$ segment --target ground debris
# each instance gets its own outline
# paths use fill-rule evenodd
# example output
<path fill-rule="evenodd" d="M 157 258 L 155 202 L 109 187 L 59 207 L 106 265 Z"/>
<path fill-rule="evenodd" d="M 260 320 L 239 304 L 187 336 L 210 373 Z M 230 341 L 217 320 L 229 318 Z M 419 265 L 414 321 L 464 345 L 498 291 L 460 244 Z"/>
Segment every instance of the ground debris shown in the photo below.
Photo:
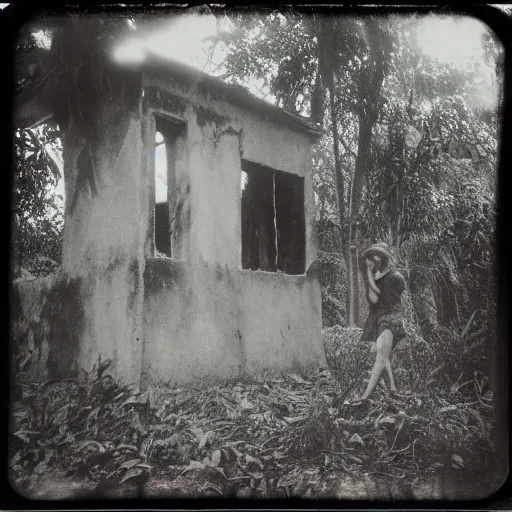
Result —
<path fill-rule="evenodd" d="M 433 475 L 446 470 L 461 472 L 473 467 L 485 450 L 489 461 L 493 456 L 492 431 L 493 427 L 492 398 L 488 394 L 485 401 L 448 389 L 391 397 L 382 389 L 361 406 L 351 406 L 335 400 L 340 394 L 339 384 L 325 367 L 306 374 L 287 373 L 278 378 L 265 376 L 213 385 L 161 386 L 146 393 L 110 382 L 106 388 L 92 375 L 82 382 L 53 383 L 38 392 L 37 383 L 23 386 L 23 395 L 13 406 L 14 427 L 10 445 L 10 469 L 17 485 L 36 494 L 38 478 L 52 471 L 61 478 L 82 479 L 93 489 L 107 482 L 129 484 L 137 493 L 148 496 L 328 497 L 344 495 L 348 487 L 339 483 L 345 474 L 362 482 L 368 475 L 381 473 L 400 481 L 406 473 L 411 481 L 420 474 Z"/>

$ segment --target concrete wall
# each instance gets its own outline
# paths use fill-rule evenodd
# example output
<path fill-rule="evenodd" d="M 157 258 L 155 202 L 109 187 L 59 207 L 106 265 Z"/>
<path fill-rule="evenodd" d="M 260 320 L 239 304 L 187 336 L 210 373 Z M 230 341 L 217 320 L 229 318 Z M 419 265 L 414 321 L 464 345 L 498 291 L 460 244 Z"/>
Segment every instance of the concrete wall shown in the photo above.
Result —
<path fill-rule="evenodd" d="M 121 262 L 118 266 L 103 269 L 99 267 L 93 272 L 71 276 L 63 272 L 37 279 L 16 283 L 12 288 L 11 301 L 12 340 L 17 344 L 13 348 L 14 356 L 30 354 L 30 374 L 37 379 L 50 379 L 76 376 L 80 369 L 90 371 L 100 358 L 104 361 L 109 358 L 113 363 L 108 372 L 120 381 L 127 383 L 139 382 L 142 362 L 142 296 L 138 307 L 138 294 L 143 295 L 143 287 L 139 284 L 138 267 L 134 264 L 130 267 Z"/>
<path fill-rule="evenodd" d="M 86 284 L 88 291 L 82 303 L 86 323 L 80 334 L 80 346 L 78 365 L 89 370 L 97 361 L 99 354 L 103 359 L 111 358 L 113 362 L 112 374 L 123 382 L 139 382 L 142 359 L 142 313 L 144 258 L 143 243 L 147 227 L 140 224 L 141 200 L 141 170 L 143 163 L 142 103 L 140 99 L 130 111 L 109 98 L 97 112 L 92 154 L 97 194 L 88 194 L 82 183 L 82 192 L 74 210 L 66 212 L 62 264 L 64 274 Z M 84 149 L 81 135 L 71 130 L 63 141 L 65 172 L 78 178 L 80 170 L 77 157 Z M 66 195 L 67 209 L 70 203 Z"/>
<path fill-rule="evenodd" d="M 200 377 L 227 378 L 268 368 L 282 369 L 304 367 L 324 359 L 321 337 L 321 292 L 312 264 L 316 260 L 315 211 L 311 167 L 311 139 L 305 134 L 263 118 L 252 112 L 232 106 L 228 102 L 203 95 L 198 89 L 163 75 L 154 74 L 143 81 L 145 122 L 147 211 L 146 266 L 144 276 L 144 341 L 143 380 L 185 381 Z M 258 271 L 241 270 L 241 158 L 304 177 L 306 232 L 306 275 L 298 276 Z M 180 120 L 186 128 L 185 144 L 188 151 L 179 154 L 179 167 L 187 170 L 179 175 L 188 182 L 178 189 L 190 191 L 183 199 L 185 207 L 182 214 L 188 221 L 180 261 L 153 258 L 151 223 L 154 188 L 154 144 L 155 128 L 153 118 L 157 114 Z"/>
<path fill-rule="evenodd" d="M 218 378 L 231 378 L 243 374 L 253 374 L 263 369 L 304 369 L 323 360 L 323 348 L 318 339 L 321 329 L 321 310 L 320 287 L 312 269 L 306 276 L 294 276 L 256 271 L 231 270 L 219 265 L 193 264 L 157 258 L 148 260 L 144 276 L 145 289 L 144 308 L 144 343 L 143 382 L 166 381 L 181 382 L 203 377 Z"/>
<path fill-rule="evenodd" d="M 13 318 L 14 334 L 20 347 L 32 349 L 33 369 L 38 376 L 52 378 L 75 374 L 79 368 L 90 370 L 99 358 L 113 360 L 112 375 L 124 383 L 139 382 L 142 374 L 145 380 L 183 381 L 207 376 L 225 378 L 266 368 L 303 367 L 322 359 L 320 289 L 312 264 L 317 257 L 314 230 L 314 202 L 311 171 L 311 141 L 307 135 L 271 121 L 170 78 L 156 75 L 143 78 L 144 96 L 137 107 L 123 110 L 107 101 L 97 114 L 92 157 L 97 194 L 90 194 L 81 174 L 88 148 L 86 140 L 70 125 L 63 140 L 66 181 L 66 205 L 62 271 L 59 275 L 14 285 L 13 294 L 17 308 Z M 299 276 L 241 270 L 241 158 L 305 177 L 306 251 L 306 275 Z M 154 113 L 170 116 L 182 123 L 183 135 L 177 143 L 175 186 L 181 200 L 179 261 L 153 258 L 154 150 L 155 130 Z M 82 192 L 74 210 L 70 210 L 71 192 L 79 185 Z"/>

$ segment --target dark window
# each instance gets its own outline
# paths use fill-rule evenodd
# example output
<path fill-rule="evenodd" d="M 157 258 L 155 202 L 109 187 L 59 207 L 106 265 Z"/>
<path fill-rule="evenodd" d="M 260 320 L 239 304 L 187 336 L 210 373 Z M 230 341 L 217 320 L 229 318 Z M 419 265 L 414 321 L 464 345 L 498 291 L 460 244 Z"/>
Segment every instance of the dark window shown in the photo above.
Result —
<path fill-rule="evenodd" d="M 275 182 L 275 206 L 276 216 L 278 257 L 277 259 L 278 269 L 289 274 L 302 274 L 305 270 L 305 225 L 304 202 L 304 179 L 298 176 L 282 172 L 276 172 L 274 176 Z"/>
<path fill-rule="evenodd" d="M 302 274 L 305 270 L 305 227 L 304 204 L 304 179 L 292 174 L 274 170 L 248 161 L 243 161 L 241 186 L 242 220 L 242 268 L 254 270 L 279 271 L 291 274 Z"/>
<path fill-rule="evenodd" d="M 182 203 L 178 201 L 176 182 L 176 168 L 177 146 L 183 134 L 183 125 L 155 115 L 156 127 L 154 171 L 155 197 L 154 222 L 154 238 L 155 254 L 171 258 L 179 256 L 180 230 L 179 222 L 180 218 L 178 205 Z"/>
<path fill-rule="evenodd" d="M 242 177 L 245 181 L 245 185 L 242 191 L 242 269 L 277 271 L 277 264 L 276 239 L 273 188 L 273 172 L 252 164 L 245 164 Z"/>

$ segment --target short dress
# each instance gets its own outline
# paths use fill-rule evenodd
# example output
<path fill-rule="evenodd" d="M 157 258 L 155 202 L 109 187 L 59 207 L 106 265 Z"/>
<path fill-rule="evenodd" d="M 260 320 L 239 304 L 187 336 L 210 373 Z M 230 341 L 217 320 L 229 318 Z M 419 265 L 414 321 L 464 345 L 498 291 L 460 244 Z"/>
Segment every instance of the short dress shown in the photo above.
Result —
<path fill-rule="evenodd" d="M 403 317 L 400 311 L 402 294 L 405 288 L 405 281 L 402 275 L 397 270 L 393 269 L 375 282 L 380 291 L 378 302 L 376 304 L 370 303 L 370 308 L 368 316 L 364 326 L 361 341 L 371 341 L 375 342 L 384 329 L 389 329 L 393 334 L 393 347 L 407 335 L 404 326 Z"/>

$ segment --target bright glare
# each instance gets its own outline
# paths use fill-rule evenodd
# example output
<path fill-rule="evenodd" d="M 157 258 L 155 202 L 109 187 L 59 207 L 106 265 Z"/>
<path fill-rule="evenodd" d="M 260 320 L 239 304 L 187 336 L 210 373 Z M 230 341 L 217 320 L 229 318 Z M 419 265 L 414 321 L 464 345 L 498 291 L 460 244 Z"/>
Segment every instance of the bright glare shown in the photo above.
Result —
<path fill-rule="evenodd" d="M 146 40 L 146 44 L 149 49 L 167 58 L 190 65 L 201 68 L 207 64 L 208 58 L 208 43 L 203 40 L 207 37 L 217 35 L 217 26 L 215 16 L 211 15 L 202 15 L 194 14 L 188 15 L 178 16 L 171 21 L 168 29 L 162 30 L 155 33 Z"/>
<path fill-rule="evenodd" d="M 212 44 L 204 39 L 217 35 L 217 21 L 214 15 L 187 14 L 173 17 L 165 23 L 165 27 L 157 30 L 143 40 L 132 38 L 123 42 L 115 51 L 116 60 L 126 62 L 139 62 L 143 60 L 147 49 L 148 50 L 172 61 L 195 67 L 206 72 L 214 71 L 218 63 L 221 63 L 225 55 L 223 46 L 218 44 L 213 53 L 211 49 Z"/>
<path fill-rule="evenodd" d="M 468 100 L 477 108 L 491 109 L 495 107 L 498 95 L 494 69 L 484 62 L 483 35 L 490 30 L 486 25 L 477 19 L 469 17 L 453 16 L 430 16 L 422 19 L 418 26 L 417 35 L 417 41 L 423 53 L 435 59 L 442 65 L 452 66 L 458 68 L 471 67 L 479 72 L 474 83 L 470 84 Z"/>
<path fill-rule="evenodd" d="M 43 30 L 39 30 L 33 34 L 33 37 L 37 45 L 38 46 L 45 49 L 50 49 L 51 47 L 51 38 L 49 34 L 45 31 Z"/>
<path fill-rule="evenodd" d="M 124 42 L 117 47 L 114 51 L 114 59 L 119 62 L 123 62 L 128 63 L 128 62 L 137 63 L 143 62 L 146 56 L 145 45 L 143 41 L 137 38 L 133 38 Z"/>
<path fill-rule="evenodd" d="M 421 22 L 417 35 L 417 39 L 423 53 L 436 59 L 443 64 L 458 65 L 469 59 L 479 59 L 483 58 L 482 35 L 488 30 L 485 24 L 476 19 L 468 17 L 445 16 L 425 17 Z"/>

